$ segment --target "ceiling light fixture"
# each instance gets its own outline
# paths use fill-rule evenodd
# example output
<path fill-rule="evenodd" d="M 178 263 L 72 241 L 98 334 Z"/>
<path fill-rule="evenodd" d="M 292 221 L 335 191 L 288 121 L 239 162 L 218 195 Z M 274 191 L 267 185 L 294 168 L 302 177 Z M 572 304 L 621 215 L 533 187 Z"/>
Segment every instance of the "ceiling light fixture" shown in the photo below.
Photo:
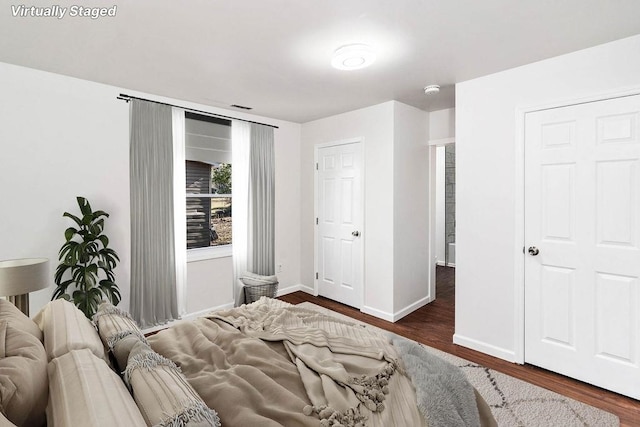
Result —
<path fill-rule="evenodd" d="M 425 87 L 424 88 L 424 93 L 427 95 L 431 95 L 439 93 L 440 89 L 440 86 L 438 85 L 429 85 Z"/>
<path fill-rule="evenodd" d="M 363 44 L 351 44 L 338 48 L 334 53 L 331 63 L 334 68 L 342 70 L 354 70 L 364 68 L 372 64 L 376 58 L 374 50 L 370 46 Z"/>

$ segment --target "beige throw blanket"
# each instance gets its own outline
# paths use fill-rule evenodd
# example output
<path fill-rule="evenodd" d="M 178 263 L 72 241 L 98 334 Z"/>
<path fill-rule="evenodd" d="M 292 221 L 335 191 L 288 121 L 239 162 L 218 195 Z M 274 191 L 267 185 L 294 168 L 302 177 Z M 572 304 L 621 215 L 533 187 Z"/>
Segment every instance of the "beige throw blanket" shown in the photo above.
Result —
<path fill-rule="evenodd" d="M 364 327 L 332 318 L 314 311 L 299 308 L 277 300 L 263 299 L 254 304 L 216 313 L 208 319 L 180 323 L 149 338 L 150 343 L 154 350 L 175 362 L 207 404 L 218 412 L 223 426 L 357 426 L 426 425 L 415 403 L 415 392 L 409 379 L 398 371 L 394 349 L 383 336 L 368 332 Z"/>
<path fill-rule="evenodd" d="M 356 323 L 270 299 L 262 299 L 253 304 L 211 314 L 208 319 L 202 318 L 192 322 L 182 322 L 149 338 L 150 343 L 154 350 L 175 362 L 209 407 L 217 410 L 223 426 L 307 426 L 338 427 L 427 426 L 416 403 L 416 392 L 399 359 L 397 351 L 386 335 Z M 490 411 L 482 399 L 476 395 L 483 425 L 492 425 Z M 438 423 L 427 414 L 433 427 Z"/>
<path fill-rule="evenodd" d="M 276 300 L 264 298 L 256 303 L 213 314 L 210 318 L 227 322 L 242 331 L 245 335 L 272 342 L 281 342 L 298 369 L 303 384 L 311 404 L 302 409 L 306 415 L 317 415 L 323 421 L 322 425 L 350 427 L 366 424 L 372 426 L 406 425 L 417 426 L 423 425 L 422 417 L 415 404 L 415 393 L 408 378 L 398 371 L 397 354 L 387 338 L 361 325 L 331 317 L 313 310 L 304 309 Z"/>

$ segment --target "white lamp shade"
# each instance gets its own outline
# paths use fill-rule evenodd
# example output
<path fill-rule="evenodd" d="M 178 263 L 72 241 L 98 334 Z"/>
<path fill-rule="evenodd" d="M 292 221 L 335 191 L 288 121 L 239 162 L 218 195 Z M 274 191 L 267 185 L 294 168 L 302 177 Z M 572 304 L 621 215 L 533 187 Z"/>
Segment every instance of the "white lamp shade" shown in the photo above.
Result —
<path fill-rule="evenodd" d="M 20 295 L 47 288 L 50 280 L 49 273 L 49 260 L 45 258 L 28 258 L 26 259 L 20 259 L 0 261 L 0 296 L 9 296 Z"/>

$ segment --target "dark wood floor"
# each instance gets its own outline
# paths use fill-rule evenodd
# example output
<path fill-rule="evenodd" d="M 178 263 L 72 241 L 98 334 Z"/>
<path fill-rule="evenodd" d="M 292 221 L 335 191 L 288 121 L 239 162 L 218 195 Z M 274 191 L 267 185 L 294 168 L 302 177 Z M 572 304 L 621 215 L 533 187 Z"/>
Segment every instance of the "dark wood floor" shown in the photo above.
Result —
<path fill-rule="evenodd" d="M 640 402 L 530 365 L 518 365 L 499 359 L 453 344 L 455 307 L 455 285 L 454 268 L 437 267 L 437 297 L 434 302 L 414 312 L 395 323 L 388 322 L 362 313 L 358 310 L 321 297 L 315 297 L 302 292 L 297 292 L 280 297 L 283 300 L 295 304 L 307 301 L 330 309 L 444 351 L 526 381 L 610 412 L 620 417 L 622 427 L 640 426 Z"/>

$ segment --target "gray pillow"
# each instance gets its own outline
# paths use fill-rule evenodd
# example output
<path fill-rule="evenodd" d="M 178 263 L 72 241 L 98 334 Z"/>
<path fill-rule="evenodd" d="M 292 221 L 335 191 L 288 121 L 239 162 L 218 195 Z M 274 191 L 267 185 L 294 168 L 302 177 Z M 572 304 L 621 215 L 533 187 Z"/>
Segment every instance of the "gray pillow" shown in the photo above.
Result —
<path fill-rule="evenodd" d="M 5 320 L 0 320 L 0 408 L 6 417 L 16 425 L 33 426 L 45 425 L 45 412 L 47 404 L 48 389 L 47 372 L 47 356 L 42 343 L 28 332 L 21 331 Z"/>
<path fill-rule="evenodd" d="M 43 340 L 43 336 L 42 332 L 36 323 L 17 308 L 14 304 L 7 300 L 0 299 L 0 320 L 6 320 L 16 328 L 29 333 L 37 338 L 41 343 Z"/>

